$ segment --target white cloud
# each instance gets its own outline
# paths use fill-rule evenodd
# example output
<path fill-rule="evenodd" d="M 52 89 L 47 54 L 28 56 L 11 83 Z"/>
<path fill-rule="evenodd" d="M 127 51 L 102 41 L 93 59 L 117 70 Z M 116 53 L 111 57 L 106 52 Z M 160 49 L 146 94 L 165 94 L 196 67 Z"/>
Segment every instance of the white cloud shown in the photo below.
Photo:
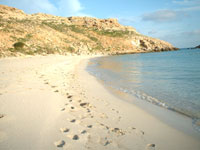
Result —
<path fill-rule="evenodd" d="M 198 36 L 200 39 L 200 29 L 196 29 L 198 30 L 194 30 L 186 32 L 182 32 L 182 35 L 194 36 Z"/>
<path fill-rule="evenodd" d="M 200 29 L 195 29 L 197 30 L 182 31 L 166 33 L 162 34 L 157 37 L 160 39 L 165 40 L 171 43 L 175 46 L 181 48 L 194 47 L 198 45 L 199 45 L 200 41 Z"/>
<path fill-rule="evenodd" d="M 160 23 L 163 22 L 178 21 L 185 17 L 186 17 L 190 16 L 188 14 L 189 12 L 200 11 L 200 6 L 193 6 L 189 7 L 186 7 L 172 10 L 168 9 L 163 10 L 159 10 L 152 12 L 144 14 L 143 13 L 142 20 L 145 21 L 160 22 Z"/>
<path fill-rule="evenodd" d="M 41 0 L 0 0 L 0 4 L 8 5 L 9 6 L 18 8 L 23 10 L 27 13 L 31 14 L 34 13 L 38 13 L 38 12 L 50 14 L 61 16 L 79 16 L 77 15 L 84 16 L 89 16 L 83 13 L 82 12 L 83 8 L 79 0 Z"/>
<path fill-rule="evenodd" d="M 182 5 L 186 5 L 190 3 L 192 1 L 190 0 L 178 0 L 180 1 L 174 0 L 173 3 Z"/>
<path fill-rule="evenodd" d="M 67 14 L 68 16 L 73 15 L 81 14 L 81 11 L 83 8 L 80 3 L 79 0 L 60 0 L 57 2 L 58 6 L 58 10 L 59 14 L 63 15 Z"/>
<path fill-rule="evenodd" d="M 147 33 L 151 35 L 158 33 L 157 32 L 157 31 L 153 29 Z"/>
<path fill-rule="evenodd" d="M 6 5 L 13 7 L 15 7 L 23 10 L 27 13 L 36 13 L 40 12 L 47 13 L 52 13 L 50 14 L 56 13 L 57 9 L 49 0 L 1 0 L 0 3 Z"/>
<path fill-rule="evenodd" d="M 199 5 L 200 4 L 200 0 L 174 0 L 172 1 L 174 4 L 183 5 Z"/>
<path fill-rule="evenodd" d="M 179 12 L 173 10 L 169 10 L 165 9 L 167 10 L 160 10 L 153 12 L 144 14 L 142 17 L 142 20 L 145 21 L 161 22 L 165 22 L 177 20 L 181 15 Z"/>
<path fill-rule="evenodd" d="M 191 6 L 193 7 L 189 7 L 178 9 L 175 10 L 177 11 L 187 12 L 192 11 L 199 11 L 200 10 L 200 6 Z"/>
<path fill-rule="evenodd" d="M 144 21 L 161 22 L 179 21 L 181 19 L 185 17 L 191 16 L 189 14 L 190 12 L 199 11 L 200 11 L 200 0 L 173 0 L 172 2 L 177 5 L 179 5 L 177 9 L 167 9 L 159 10 L 152 12 L 148 12 L 150 13 L 143 14 L 142 19 Z"/>

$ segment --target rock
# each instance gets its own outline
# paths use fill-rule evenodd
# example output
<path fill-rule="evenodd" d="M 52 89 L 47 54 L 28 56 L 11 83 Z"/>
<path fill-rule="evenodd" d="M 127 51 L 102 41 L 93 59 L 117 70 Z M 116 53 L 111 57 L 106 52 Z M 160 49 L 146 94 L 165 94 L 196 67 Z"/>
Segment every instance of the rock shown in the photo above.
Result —
<path fill-rule="evenodd" d="M 194 48 L 197 48 L 195 49 L 200 48 L 200 45 L 199 45 Z"/>

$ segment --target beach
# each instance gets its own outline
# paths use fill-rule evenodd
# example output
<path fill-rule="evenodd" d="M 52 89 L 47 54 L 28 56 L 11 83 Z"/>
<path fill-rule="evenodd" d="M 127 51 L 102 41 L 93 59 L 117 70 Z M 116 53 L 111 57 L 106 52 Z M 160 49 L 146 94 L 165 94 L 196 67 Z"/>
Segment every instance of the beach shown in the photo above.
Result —
<path fill-rule="evenodd" d="M 106 89 L 104 85 L 93 76 L 90 75 L 85 69 L 90 59 L 97 56 L 72 56 L 51 55 L 47 56 L 38 56 L 10 58 L 0 58 L 0 149 L 5 150 L 11 149 L 22 150 L 69 149 L 76 150 L 85 149 L 100 150 L 104 149 L 141 150 L 200 150 L 200 136 L 193 131 L 190 127 L 190 123 L 187 117 L 181 116 L 167 110 L 141 102 L 137 106 L 121 99 L 112 92 Z M 174 127 L 173 125 L 167 124 L 158 117 L 158 115 L 168 116 L 171 122 L 176 122 L 178 118 L 178 124 L 183 126 Z M 157 112 L 157 116 L 149 112 L 151 111 Z"/>

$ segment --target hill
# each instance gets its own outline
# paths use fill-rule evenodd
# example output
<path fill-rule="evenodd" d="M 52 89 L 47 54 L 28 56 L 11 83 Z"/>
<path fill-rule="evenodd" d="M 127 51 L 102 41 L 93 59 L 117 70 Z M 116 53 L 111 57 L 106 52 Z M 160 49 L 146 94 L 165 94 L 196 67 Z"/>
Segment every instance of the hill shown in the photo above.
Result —
<path fill-rule="evenodd" d="M 164 41 L 157 39 L 145 36 L 139 33 L 133 28 L 128 26 L 124 26 L 118 23 L 117 19 L 101 19 L 86 17 L 62 17 L 39 13 L 35 14 L 26 14 L 21 10 L 14 8 L 2 5 L 0 5 L 0 57 L 21 55 L 26 54 L 32 55 L 39 54 L 43 55 L 50 54 L 58 54 L 67 55 L 72 53 L 80 55 L 85 54 L 89 55 L 90 54 L 114 54 L 135 53 L 142 52 L 163 51 L 174 50 L 177 49 L 170 44 Z"/>

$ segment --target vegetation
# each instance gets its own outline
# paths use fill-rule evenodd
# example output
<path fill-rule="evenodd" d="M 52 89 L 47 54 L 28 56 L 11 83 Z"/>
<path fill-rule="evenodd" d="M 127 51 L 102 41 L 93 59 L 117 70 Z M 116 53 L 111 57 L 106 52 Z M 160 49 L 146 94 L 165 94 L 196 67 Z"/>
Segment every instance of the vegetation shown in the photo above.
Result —
<path fill-rule="evenodd" d="M 68 30 L 68 25 L 64 24 L 66 23 L 57 24 L 53 22 L 47 22 L 43 21 L 42 24 L 47 26 L 51 28 L 60 32 L 67 32 Z"/>
<path fill-rule="evenodd" d="M 93 41 L 96 42 L 99 40 L 95 37 L 88 35 L 88 38 Z"/>
<path fill-rule="evenodd" d="M 119 31 L 115 30 L 111 31 L 107 30 L 100 30 L 98 31 L 97 29 L 96 31 L 99 35 L 103 35 L 113 37 L 124 37 L 124 36 L 129 34 L 129 31 Z"/>
<path fill-rule="evenodd" d="M 66 32 L 70 30 L 77 33 L 85 33 L 84 29 L 79 26 L 73 25 L 68 25 L 64 23 L 60 23 L 60 24 L 53 22 L 47 22 L 43 21 L 42 24 L 50 27 L 51 28 L 60 32 Z"/>
<path fill-rule="evenodd" d="M 69 46 L 68 48 L 67 46 L 67 51 L 71 52 L 71 53 L 75 52 L 75 49 L 73 47 Z"/>
<path fill-rule="evenodd" d="M 25 45 L 25 43 L 21 42 L 17 42 L 13 44 L 13 47 L 17 50 L 23 49 Z"/>
<path fill-rule="evenodd" d="M 68 28 L 72 31 L 77 33 L 81 33 L 84 34 L 85 32 L 84 28 L 83 28 L 80 26 L 73 25 L 69 25 Z"/>
<path fill-rule="evenodd" d="M 94 48 L 93 50 L 102 50 L 103 48 L 102 44 L 99 42 L 98 42 Z"/>

